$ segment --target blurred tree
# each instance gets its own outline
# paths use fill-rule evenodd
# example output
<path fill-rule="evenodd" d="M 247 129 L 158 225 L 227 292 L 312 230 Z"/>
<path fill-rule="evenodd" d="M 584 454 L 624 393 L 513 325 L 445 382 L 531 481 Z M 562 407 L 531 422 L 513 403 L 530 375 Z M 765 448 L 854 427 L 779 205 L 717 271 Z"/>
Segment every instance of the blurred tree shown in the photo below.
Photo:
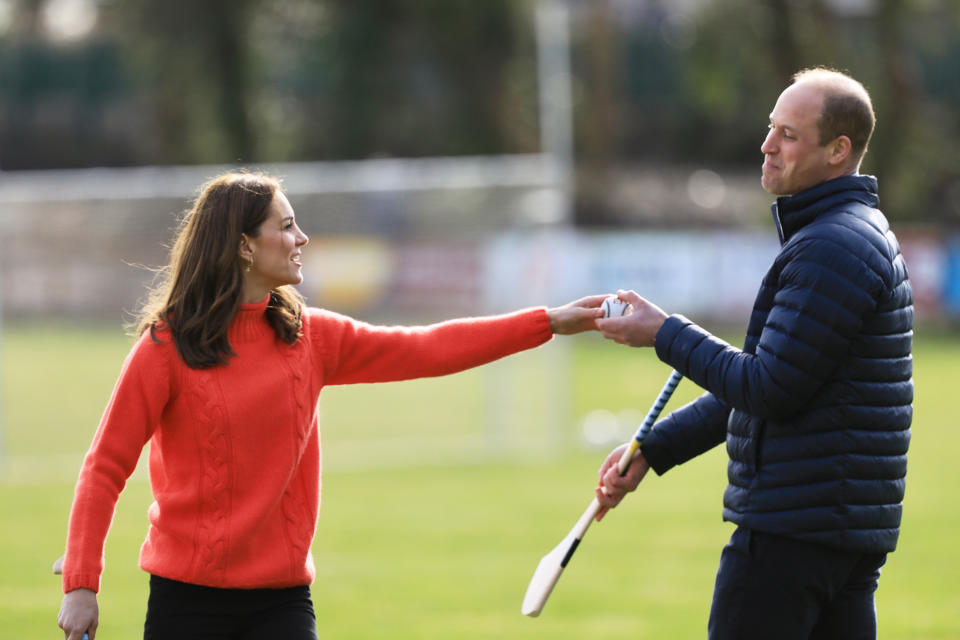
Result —
<path fill-rule="evenodd" d="M 44 2 L 43 0 L 21 0 L 12 4 L 12 14 L 13 32 L 16 38 L 22 40 L 26 39 L 35 40 L 39 39 L 41 28 L 41 20 L 40 15 Z"/>
<path fill-rule="evenodd" d="M 41 0 L 10 0 L 7 28 L 0 35 L 0 169 L 18 169 L 50 166 L 68 167 L 129 162 L 133 156 L 132 146 L 113 128 L 109 114 L 117 112 L 115 106 L 125 100 L 125 81 L 119 48 L 110 38 L 95 33 L 79 41 L 54 41 L 45 19 L 45 3 Z"/>
<path fill-rule="evenodd" d="M 802 68 L 821 65 L 845 70 L 863 82 L 871 92 L 878 115 L 878 128 L 862 170 L 880 177 L 885 210 L 893 219 L 960 219 L 960 207 L 951 206 L 947 194 L 960 192 L 960 159 L 950 149 L 960 137 L 955 95 L 952 103 L 932 94 L 960 84 L 956 70 L 950 78 L 932 78 L 931 65 L 941 74 L 937 61 L 957 58 L 958 5 L 924 4 L 907 0 L 888 0 L 866 7 L 814 0 L 801 3 L 790 0 L 730 0 L 704 5 L 681 43 L 673 61 L 680 80 L 675 94 L 679 108 L 672 114 L 658 114 L 654 121 L 667 145 L 651 135 L 645 148 L 648 155 L 726 164 L 756 164 L 768 111 L 794 72 Z M 635 107 L 647 111 L 643 102 Z"/>
<path fill-rule="evenodd" d="M 906 3 L 901 0 L 888 0 L 879 6 L 875 24 L 877 40 L 880 45 L 877 49 L 878 66 L 881 71 L 878 84 L 880 114 L 876 138 L 872 145 L 869 166 L 877 175 L 895 181 L 900 170 L 900 150 L 915 110 L 915 101 L 920 89 L 914 72 L 916 63 L 905 41 L 904 20 L 907 9 Z"/>
<path fill-rule="evenodd" d="M 253 133 L 249 114 L 253 79 L 247 29 L 256 0 L 129 0 L 116 6 L 121 14 L 119 35 L 131 57 L 136 83 L 145 96 L 150 109 L 154 130 L 147 132 L 148 155 L 159 163 L 246 162 L 257 159 L 256 137 Z"/>
<path fill-rule="evenodd" d="M 611 11 L 610 0 L 594 0 L 588 6 L 583 44 L 585 63 L 582 70 L 582 85 L 581 116 L 577 122 L 581 140 L 580 158 L 594 171 L 608 170 L 614 163 L 618 146 L 616 133 L 620 126 L 619 115 L 620 91 L 616 85 L 620 76 L 618 69 L 620 58 L 619 43 Z"/>
<path fill-rule="evenodd" d="M 515 6 L 507 0 L 490 0 L 480 3 L 467 0 L 410 0 L 386 2 L 375 0 L 332 0 L 326 4 L 325 31 L 301 45 L 315 51 L 311 58 L 329 63 L 324 83 L 311 85 L 306 105 L 313 105 L 327 117 L 305 131 L 303 156 L 347 158 L 385 154 L 406 156 L 480 154 L 527 150 L 537 131 L 517 136 L 516 118 L 528 120 L 535 127 L 535 106 L 516 80 L 515 61 L 524 46 Z"/>
<path fill-rule="evenodd" d="M 575 199 L 576 220 L 594 225 L 617 222 L 618 213 L 609 201 L 609 193 L 615 181 L 615 172 L 620 154 L 621 109 L 623 92 L 621 84 L 622 34 L 617 27 L 610 0 L 594 0 L 584 10 L 584 28 L 574 37 L 574 49 L 578 52 L 574 59 L 573 73 L 577 79 L 576 88 L 578 108 L 574 115 L 576 136 L 575 152 L 577 159 Z"/>

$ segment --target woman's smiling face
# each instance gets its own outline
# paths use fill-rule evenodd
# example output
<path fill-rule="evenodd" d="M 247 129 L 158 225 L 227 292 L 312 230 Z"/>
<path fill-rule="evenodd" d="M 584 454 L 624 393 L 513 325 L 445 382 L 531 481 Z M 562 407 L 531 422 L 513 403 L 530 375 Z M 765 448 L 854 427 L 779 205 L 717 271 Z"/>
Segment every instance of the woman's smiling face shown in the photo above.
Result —
<path fill-rule="evenodd" d="M 253 262 L 249 270 L 245 272 L 245 302 L 255 302 L 263 299 L 270 290 L 286 285 L 296 285 L 302 283 L 301 249 L 309 240 L 296 223 L 293 209 L 283 192 L 277 191 L 272 199 L 268 216 L 260 226 L 256 236 L 243 236 Z"/>

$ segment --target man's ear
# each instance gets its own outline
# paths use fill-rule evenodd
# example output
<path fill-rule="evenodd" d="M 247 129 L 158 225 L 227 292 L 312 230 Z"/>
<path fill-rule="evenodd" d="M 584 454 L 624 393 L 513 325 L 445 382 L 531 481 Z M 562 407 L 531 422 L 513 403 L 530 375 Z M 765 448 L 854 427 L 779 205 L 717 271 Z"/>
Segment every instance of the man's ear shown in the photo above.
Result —
<path fill-rule="evenodd" d="M 852 149 L 852 144 L 850 138 L 844 134 L 836 138 L 828 144 L 830 153 L 828 159 L 828 163 L 834 166 L 839 166 L 848 162 L 850 158 Z"/>

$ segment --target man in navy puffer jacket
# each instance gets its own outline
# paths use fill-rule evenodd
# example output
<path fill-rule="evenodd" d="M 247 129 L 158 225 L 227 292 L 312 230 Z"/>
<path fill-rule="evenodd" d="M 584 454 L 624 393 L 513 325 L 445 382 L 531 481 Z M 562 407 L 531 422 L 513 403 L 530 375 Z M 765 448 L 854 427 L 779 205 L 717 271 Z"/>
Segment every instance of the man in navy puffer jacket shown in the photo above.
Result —
<path fill-rule="evenodd" d="M 699 399 L 671 413 L 652 430 L 624 478 L 615 471 L 622 448 L 613 452 L 601 468 L 597 495 L 606 512 L 634 489 L 651 466 L 659 475 L 725 441 L 730 460 L 723 516 L 738 526 L 721 556 L 709 622 L 710 639 L 872 639 L 876 637 L 874 594 L 885 555 L 895 549 L 900 525 L 912 412 L 912 292 L 897 241 L 878 207 L 877 179 L 857 173 L 875 123 L 870 97 L 860 83 L 836 71 L 816 69 L 800 72 L 776 102 L 763 146 L 762 185 L 778 198 L 772 208 L 782 249 L 764 278 L 753 308 L 743 349 L 733 348 L 682 316 L 669 315 L 631 291 L 620 295 L 634 306 L 632 315 L 597 321 L 606 337 L 631 346 L 654 346 L 659 358 L 708 391 Z"/>

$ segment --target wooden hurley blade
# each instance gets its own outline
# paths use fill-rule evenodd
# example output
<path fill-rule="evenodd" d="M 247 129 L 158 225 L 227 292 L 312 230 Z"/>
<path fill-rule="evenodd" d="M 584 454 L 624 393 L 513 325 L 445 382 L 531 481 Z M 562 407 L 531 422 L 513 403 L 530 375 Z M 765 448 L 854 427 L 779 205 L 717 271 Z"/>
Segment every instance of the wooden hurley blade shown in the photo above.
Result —
<path fill-rule="evenodd" d="M 573 539 L 565 538 L 559 545 L 541 559 L 528 586 L 521 608 L 522 615 L 535 617 L 539 615 L 565 567 L 563 560 L 571 555 L 579 543 L 579 539 Z"/>
<path fill-rule="evenodd" d="M 528 586 L 521 608 L 521 613 L 526 616 L 537 617 L 540 613 L 565 568 L 569 562 L 594 518 L 599 510 L 600 506 L 598 500 L 594 499 L 567 536 L 552 550 L 541 559 Z"/>

